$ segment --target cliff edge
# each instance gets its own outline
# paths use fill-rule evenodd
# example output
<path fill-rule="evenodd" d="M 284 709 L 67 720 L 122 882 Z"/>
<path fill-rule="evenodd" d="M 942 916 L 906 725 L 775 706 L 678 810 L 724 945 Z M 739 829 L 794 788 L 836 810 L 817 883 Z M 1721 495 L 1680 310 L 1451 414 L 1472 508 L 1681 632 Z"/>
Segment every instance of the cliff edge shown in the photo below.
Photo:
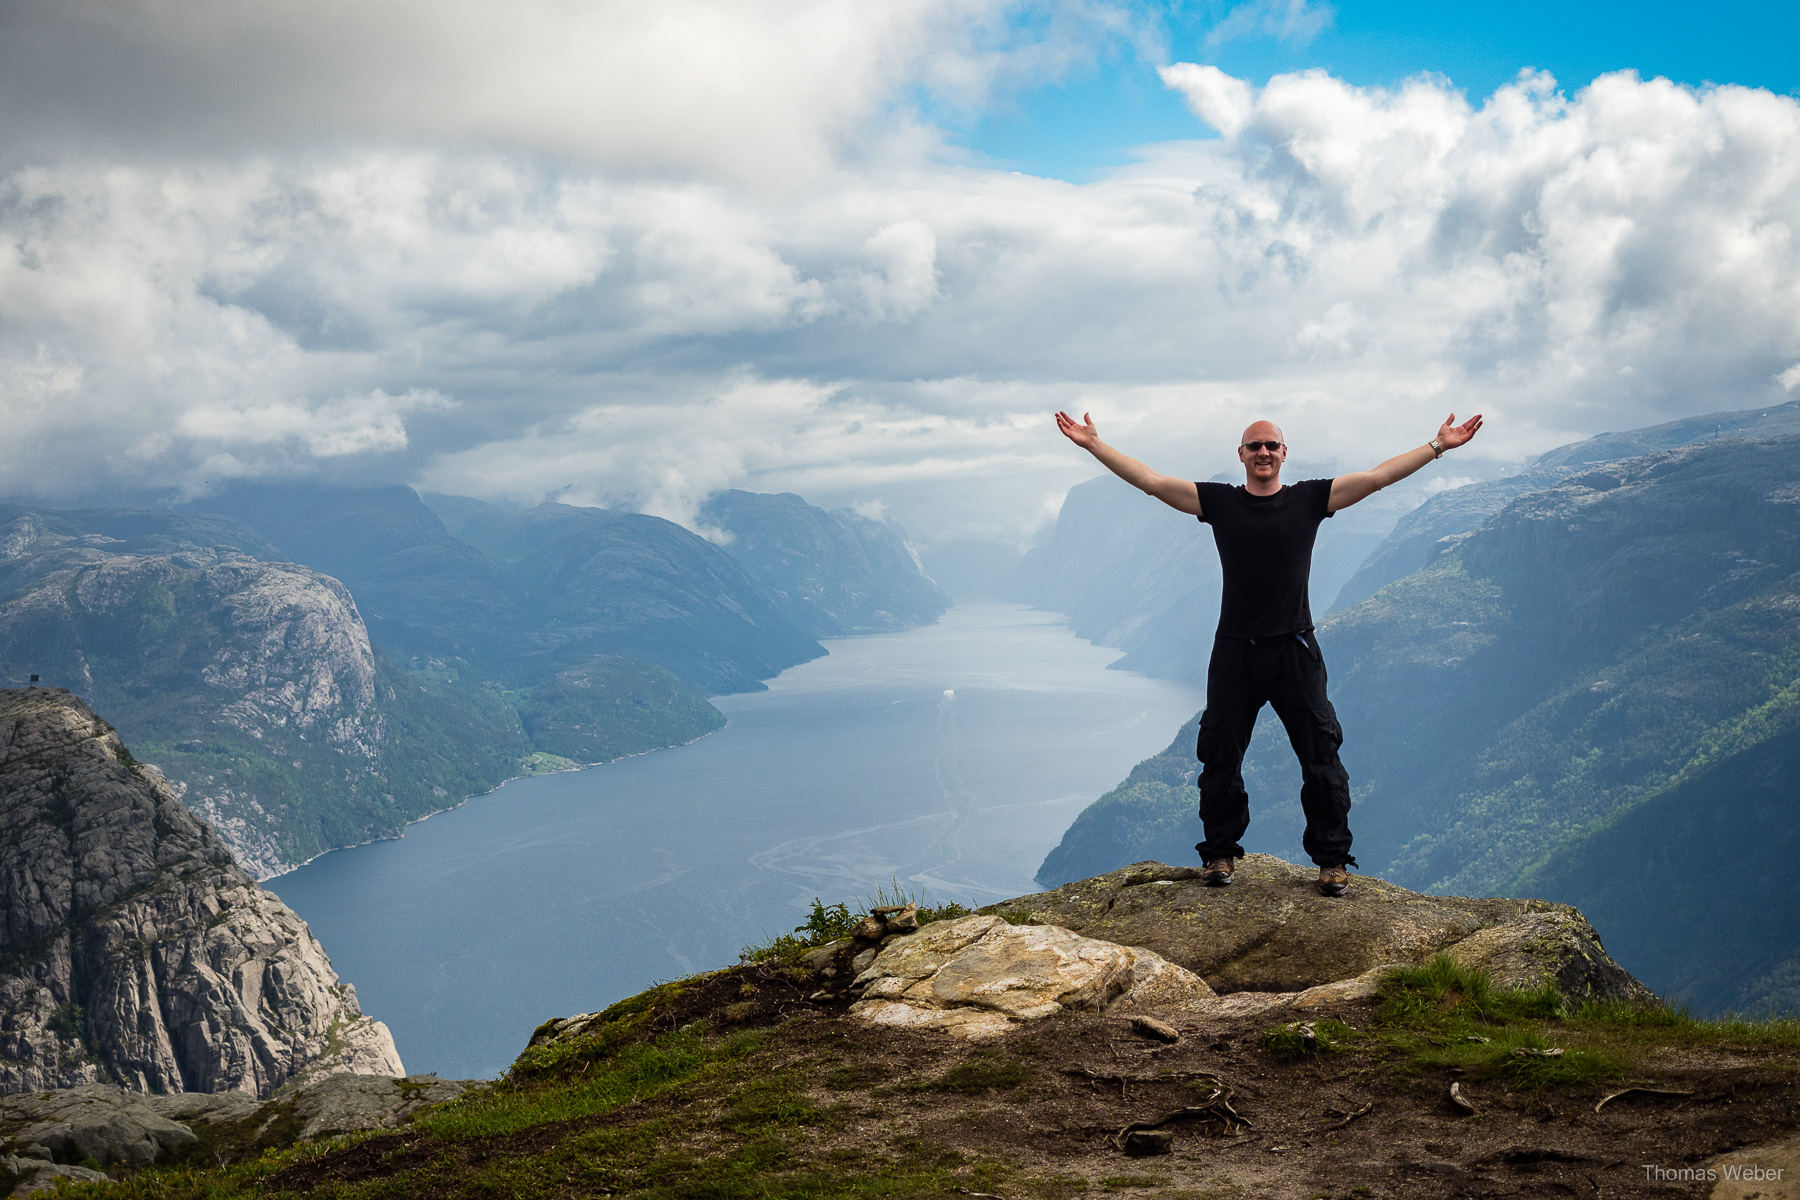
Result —
<path fill-rule="evenodd" d="M 157 770 L 135 761 L 111 726 L 67 690 L 34 688 L 0 690 L 0 1013 L 0 1094 L 108 1082 L 139 1093 L 243 1092 L 265 1097 L 288 1081 L 340 1072 L 405 1074 L 387 1027 L 361 1013 L 352 987 L 340 981 L 304 922 L 242 870 L 211 828 L 184 808 Z"/>

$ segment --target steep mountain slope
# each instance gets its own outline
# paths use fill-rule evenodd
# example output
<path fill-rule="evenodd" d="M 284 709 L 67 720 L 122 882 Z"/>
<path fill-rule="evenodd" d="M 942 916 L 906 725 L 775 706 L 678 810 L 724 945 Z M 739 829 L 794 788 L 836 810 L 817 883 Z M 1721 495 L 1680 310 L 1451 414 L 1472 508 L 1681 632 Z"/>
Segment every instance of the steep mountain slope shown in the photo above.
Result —
<path fill-rule="evenodd" d="M 305 923 L 241 871 L 211 829 L 185 810 L 156 771 L 137 762 L 109 725 L 65 690 L 0 690 L 0 1012 L 0 1092 L 18 1092 L 102 1081 L 150 1092 L 245 1091 L 261 1096 L 301 1074 L 348 1070 L 399 1076 L 404 1073 L 387 1028 L 360 1013 L 353 989 L 339 981 Z"/>
<path fill-rule="evenodd" d="M 518 597 L 519 621 L 512 646 L 525 663 L 572 664 L 599 654 L 629 654 L 655 662 L 708 693 L 759 690 L 762 680 L 823 653 L 821 647 L 776 610 L 726 552 L 671 522 L 652 516 L 548 503 L 519 514 L 484 532 L 479 547 L 507 567 Z"/>
<path fill-rule="evenodd" d="M 1585 468 L 1724 437 L 1774 437 L 1800 433 L 1800 400 L 1769 408 L 1710 414 L 1630 431 L 1602 434 L 1549 451 L 1533 460 L 1522 474 L 1473 484 L 1434 495 L 1401 519 L 1342 587 L 1332 604 L 1334 611 L 1361 602 L 1383 587 L 1426 566 L 1441 539 L 1474 531 L 1489 517 L 1525 493 L 1549 487 Z"/>
<path fill-rule="evenodd" d="M 950 607 L 950 597 L 926 576 L 897 526 L 864 518 L 849 510 L 827 512 L 790 493 L 771 495 L 732 490 L 713 496 L 701 510 L 701 520 L 732 535 L 725 548 L 783 615 L 811 636 L 821 638 L 856 633 L 892 631 L 930 623 Z"/>
<path fill-rule="evenodd" d="M 724 725 L 724 718 L 696 688 L 654 662 L 606 651 L 580 639 L 559 638 L 534 625 L 524 582 L 512 568 L 451 533 L 436 512 L 407 487 L 358 488 L 261 484 L 235 486 L 202 505 L 248 522 L 272 541 L 271 555 L 301 562 L 342 580 L 351 590 L 377 644 L 442 686 L 469 696 L 498 690 L 519 712 L 535 750 L 578 763 L 600 762 L 689 741 Z M 482 516 L 493 531 L 510 515 L 500 508 L 457 497 L 437 497 L 465 518 Z M 706 645 L 707 629 L 690 629 L 695 644 Z"/>
<path fill-rule="evenodd" d="M 1800 938 L 1800 897 L 1793 885 L 1794 864 L 1800 860 L 1800 821 L 1796 821 L 1795 780 L 1800 774 L 1800 728 L 1786 728 L 1749 748 L 1701 768 L 1560 848 L 1521 876 L 1520 889 L 1590 900 L 1593 919 L 1603 924 L 1612 951 L 1707 1011 L 1800 1013 Z"/>
<path fill-rule="evenodd" d="M 1728 439 L 1594 468 L 1516 500 L 1464 538 L 1443 546 L 1433 564 L 1321 625 L 1357 806 L 1352 821 L 1363 866 L 1416 887 L 1467 894 L 1515 893 L 1531 880 L 1539 895 L 1592 899 L 1629 881 L 1625 855 L 1642 804 L 1735 815 L 1707 846 L 1726 859 L 1766 842 L 1735 779 L 1756 777 L 1750 751 L 1792 764 L 1785 737 L 1800 721 L 1800 437 L 1757 440 Z M 1119 833 L 1127 827 L 1171 828 L 1194 807 L 1192 789 L 1170 789 L 1131 808 L 1113 795 L 1116 818 L 1072 830 L 1056 861 L 1091 865 L 1103 841 L 1136 858 L 1150 846 Z M 1297 826 L 1288 752 L 1271 720 L 1252 747 L 1257 846 Z M 1765 954 L 1722 963 L 1706 994 L 1710 1002 L 1741 994 L 1765 973 L 1775 979 L 1800 940 L 1786 934 L 1765 942 Z M 1679 893 L 1647 885 L 1639 899 L 1640 928 L 1668 938 L 1684 928 L 1697 961 L 1722 944 L 1673 916 Z M 1780 905 L 1754 871 L 1716 884 L 1745 904 Z M 1691 986 L 1686 976 L 1662 974 L 1622 953 L 1622 961 L 1657 987 Z M 1165 806 L 1162 817 L 1141 810 L 1150 800 Z"/>
<path fill-rule="evenodd" d="M 16 683 L 35 673 L 108 709 L 141 752 L 158 763 L 190 806 L 215 823 L 249 869 L 261 875 L 276 873 L 331 848 L 396 834 L 404 824 L 514 775 L 529 746 L 512 709 L 490 690 L 460 686 L 445 676 L 408 674 L 374 650 L 347 589 L 329 577 L 294 564 L 259 561 L 235 549 L 196 545 L 174 535 L 227 536 L 258 550 L 250 531 L 169 518 L 127 541 L 91 531 L 97 526 L 121 532 L 138 517 L 13 510 L 0 538 L 0 678 Z"/>

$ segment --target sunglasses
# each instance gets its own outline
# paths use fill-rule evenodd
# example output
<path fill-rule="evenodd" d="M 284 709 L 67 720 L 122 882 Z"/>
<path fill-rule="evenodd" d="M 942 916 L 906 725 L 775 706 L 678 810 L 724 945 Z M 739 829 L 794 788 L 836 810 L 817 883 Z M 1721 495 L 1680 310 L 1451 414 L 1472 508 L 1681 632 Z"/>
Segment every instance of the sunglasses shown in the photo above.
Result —
<path fill-rule="evenodd" d="M 1285 444 L 1278 441 L 1251 441 L 1243 444 L 1241 448 L 1253 451 L 1266 450 L 1270 452 L 1277 452 L 1285 448 Z"/>

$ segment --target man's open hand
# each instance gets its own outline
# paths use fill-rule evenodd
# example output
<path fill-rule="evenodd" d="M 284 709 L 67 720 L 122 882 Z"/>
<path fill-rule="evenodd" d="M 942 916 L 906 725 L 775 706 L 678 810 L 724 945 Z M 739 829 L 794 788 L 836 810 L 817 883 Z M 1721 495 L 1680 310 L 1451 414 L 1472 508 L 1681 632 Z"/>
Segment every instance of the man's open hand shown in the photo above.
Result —
<path fill-rule="evenodd" d="M 1454 424 L 1456 418 L 1453 412 L 1441 426 L 1438 431 L 1436 440 L 1446 450 L 1457 448 L 1469 441 L 1481 427 L 1483 419 L 1479 413 L 1460 425 Z"/>
<path fill-rule="evenodd" d="M 1078 423 L 1065 412 L 1057 411 L 1056 422 L 1059 429 L 1069 440 L 1091 452 L 1100 441 L 1097 429 L 1091 419 L 1091 414 L 1084 413 L 1083 418 L 1084 423 Z"/>

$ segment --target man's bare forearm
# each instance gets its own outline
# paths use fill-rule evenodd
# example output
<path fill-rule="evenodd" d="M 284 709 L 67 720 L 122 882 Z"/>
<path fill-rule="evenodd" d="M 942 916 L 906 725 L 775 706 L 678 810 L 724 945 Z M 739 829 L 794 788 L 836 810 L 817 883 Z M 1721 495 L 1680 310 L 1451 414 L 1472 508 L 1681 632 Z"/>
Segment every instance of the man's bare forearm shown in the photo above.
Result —
<path fill-rule="evenodd" d="M 1088 450 L 1102 465 L 1129 484 L 1148 494 L 1155 495 L 1157 485 L 1163 483 L 1166 478 L 1143 463 L 1101 441 L 1096 441 Z"/>
<path fill-rule="evenodd" d="M 1090 416 L 1085 415 L 1080 424 L 1065 412 L 1056 413 L 1057 426 L 1064 436 L 1088 452 L 1110 471 L 1132 486 L 1184 513 L 1197 516 L 1200 512 L 1197 489 L 1192 482 L 1165 476 L 1101 441 Z"/>
<path fill-rule="evenodd" d="M 1375 477 L 1377 489 L 1385 488 L 1406 478 L 1437 458 L 1430 444 L 1425 444 L 1397 455 L 1383 462 L 1369 473 Z"/>

